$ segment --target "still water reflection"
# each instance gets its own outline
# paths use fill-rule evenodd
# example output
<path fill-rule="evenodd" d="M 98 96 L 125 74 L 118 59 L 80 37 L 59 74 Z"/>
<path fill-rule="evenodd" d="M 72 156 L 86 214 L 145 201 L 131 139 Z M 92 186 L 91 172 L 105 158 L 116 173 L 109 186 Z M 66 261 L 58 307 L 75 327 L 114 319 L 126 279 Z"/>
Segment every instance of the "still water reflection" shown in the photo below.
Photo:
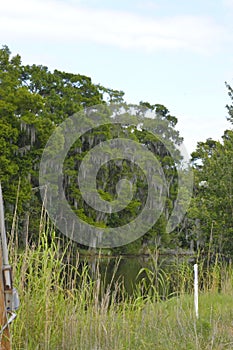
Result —
<path fill-rule="evenodd" d="M 115 284 L 122 284 L 126 293 L 131 297 L 137 288 L 144 283 L 144 287 L 145 293 L 149 290 L 152 283 L 156 288 L 162 297 L 163 293 L 167 297 L 173 290 L 176 286 L 175 277 L 177 267 L 185 260 L 182 258 L 167 256 L 158 258 L 158 256 L 148 257 L 143 256 L 127 257 L 118 257 L 102 258 L 94 256 L 95 257 L 84 258 L 83 263 L 88 263 L 89 274 L 93 279 L 100 278 L 106 288 L 109 284 L 113 291 Z M 186 262 L 190 261 L 190 258 L 185 258 Z M 172 277 L 172 276 L 174 276 L 174 282 Z"/>

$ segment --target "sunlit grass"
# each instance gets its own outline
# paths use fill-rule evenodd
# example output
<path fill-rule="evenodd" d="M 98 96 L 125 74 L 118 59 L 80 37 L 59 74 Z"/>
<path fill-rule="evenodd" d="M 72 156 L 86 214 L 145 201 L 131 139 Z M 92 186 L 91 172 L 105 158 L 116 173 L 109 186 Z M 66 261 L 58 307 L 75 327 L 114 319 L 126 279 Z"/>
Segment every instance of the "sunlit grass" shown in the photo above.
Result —
<path fill-rule="evenodd" d="M 200 287 L 199 306 L 199 320 L 195 318 L 193 302 L 193 267 L 186 262 L 171 264 L 167 271 L 162 270 L 156 258 L 151 269 L 143 269 L 138 273 L 142 276 L 132 296 L 127 295 L 123 285 L 119 280 L 116 284 L 103 287 L 103 279 L 97 271 L 95 279 L 89 276 L 88 265 L 84 266 L 80 270 L 78 253 L 75 259 L 76 263 L 70 263 L 69 254 L 69 247 L 62 253 L 60 242 L 53 234 L 49 244 L 46 235 L 42 235 L 39 246 L 28 249 L 20 253 L 15 249 L 11 248 L 11 256 L 14 269 L 15 283 L 20 294 L 21 305 L 18 311 L 18 316 L 11 328 L 13 339 L 13 349 L 41 349 L 45 350 L 72 349 L 91 350 L 156 349 L 160 350 L 179 349 L 233 349 L 233 274 L 231 266 L 217 261 L 210 265 L 207 272 L 203 262 L 199 261 L 199 283 Z"/>

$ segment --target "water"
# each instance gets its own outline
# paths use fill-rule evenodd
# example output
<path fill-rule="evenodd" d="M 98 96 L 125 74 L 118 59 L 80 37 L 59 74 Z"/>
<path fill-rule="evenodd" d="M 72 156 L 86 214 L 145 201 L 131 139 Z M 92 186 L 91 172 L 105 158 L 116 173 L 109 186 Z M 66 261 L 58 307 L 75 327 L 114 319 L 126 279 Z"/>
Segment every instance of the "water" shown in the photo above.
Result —
<path fill-rule="evenodd" d="M 176 268 L 185 258 L 166 256 L 158 258 L 158 256 L 149 257 L 145 256 L 111 257 L 108 258 L 92 256 L 84 259 L 81 263 L 85 261 L 88 265 L 89 269 L 89 273 L 92 279 L 100 277 L 102 282 L 105 287 L 110 286 L 112 291 L 114 290 L 116 284 L 122 284 L 126 293 L 130 296 L 132 296 L 140 286 L 144 285 L 144 292 L 145 294 L 152 290 L 157 290 L 161 297 L 165 297 L 174 292 L 175 284 L 171 277 Z M 150 287 L 157 287 L 154 289 Z"/>

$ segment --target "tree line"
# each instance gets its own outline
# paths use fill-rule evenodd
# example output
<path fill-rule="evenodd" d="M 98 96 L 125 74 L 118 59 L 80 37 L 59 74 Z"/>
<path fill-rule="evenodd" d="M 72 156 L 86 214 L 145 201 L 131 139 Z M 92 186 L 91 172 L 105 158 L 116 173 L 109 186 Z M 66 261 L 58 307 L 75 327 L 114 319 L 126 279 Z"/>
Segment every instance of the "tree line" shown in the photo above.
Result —
<path fill-rule="evenodd" d="M 126 223 L 140 213 L 145 203 L 148 189 L 145 176 L 138 166 L 126 160 L 106 163 L 97 174 L 97 188 L 101 197 L 109 202 L 116 198 L 116 184 L 122 176 L 132 181 L 136 188 L 132 200 L 123 211 L 111 214 L 96 212 L 83 199 L 77 181 L 77 172 L 84 156 L 95 146 L 104 141 L 117 137 L 128 138 L 143 145 L 158 157 L 168 184 L 165 195 L 165 206 L 157 222 L 143 237 L 128 245 L 115 249 L 116 252 L 131 252 L 138 251 L 150 245 L 166 248 L 180 247 L 186 249 L 211 249 L 223 253 L 230 253 L 233 249 L 231 240 L 233 207 L 232 188 L 233 131 L 226 129 L 222 142 L 209 139 L 205 142 L 199 142 L 196 150 L 192 153 L 191 162 L 195 177 L 193 197 L 186 216 L 175 230 L 169 235 L 166 231 L 167 223 L 174 207 L 178 189 L 178 180 L 177 167 L 181 166 L 183 156 L 179 155 L 175 160 L 160 140 L 145 129 L 139 129 L 130 125 L 126 127 L 109 125 L 91 130 L 81 137 L 72 145 L 64 162 L 64 190 L 68 201 L 73 210 L 82 220 L 99 227 L 115 227 Z M 39 190 L 39 169 L 41 157 L 47 141 L 58 125 L 75 113 L 80 112 L 91 106 L 102 105 L 107 107 L 110 103 L 127 105 L 124 99 L 124 92 L 108 88 L 92 82 L 91 78 L 84 75 L 64 72 L 58 70 L 50 71 L 47 67 L 40 65 L 22 65 L 20 54 L 12 56 L 8 47 L 4 46 L 0 51 L 0 177 L 4 194 L 6 217 L 6 223 L 8 234 L 16 234 L 21 245 L 38 241 L 42 202 Z M 168 109 L 163 105 L 140 102 L 141 107 L 149 108 L 166 127 L 163 131 L 172 144 L 178 146 L 182 142 L 182 138 L 176 128 L 177 118 L 171 115 Z M 233 108 L 231 104 L 228 108 L 230 124 L 233 120 Z M 228 92 L 232 102 L 233 94 L 231 87 L 227 85 Z M 88 249 L 83 246 L 79 248 Z"/>

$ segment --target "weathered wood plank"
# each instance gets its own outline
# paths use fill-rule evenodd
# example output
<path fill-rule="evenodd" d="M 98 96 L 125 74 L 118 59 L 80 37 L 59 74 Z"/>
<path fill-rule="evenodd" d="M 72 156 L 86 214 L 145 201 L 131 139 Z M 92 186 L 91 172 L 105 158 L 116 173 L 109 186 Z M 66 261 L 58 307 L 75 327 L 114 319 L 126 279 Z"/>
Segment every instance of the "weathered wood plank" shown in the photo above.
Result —
<path fill-rule="evenodd" d="M 1 328 L 5 325 L 7 321 L 7 317 L 5 307 L 4 289 L 3 285 L 2 266 L 2 253 L 0 248 L 0 251 L 0 296 L 0 328 Z M 0 350 L 11 350 L 11 343 L 9 326 L 2 332 L 4 333 L 0 335 Z"/>

